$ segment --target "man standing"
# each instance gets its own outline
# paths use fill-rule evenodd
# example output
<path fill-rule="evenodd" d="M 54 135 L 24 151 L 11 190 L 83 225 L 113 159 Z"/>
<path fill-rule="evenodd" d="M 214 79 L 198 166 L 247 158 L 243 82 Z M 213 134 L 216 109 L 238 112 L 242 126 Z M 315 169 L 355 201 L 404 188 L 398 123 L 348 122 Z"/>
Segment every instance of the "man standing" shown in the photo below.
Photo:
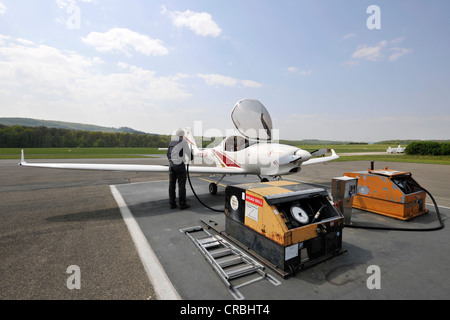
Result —
<path fill-rule="evenodd" d="M 192 160 L 192 154 L 188 144 L 184 138 L 185 134 L 184 130 L 178 129 L 169 144 L 167 154 L 169 162 L 169 200 L 171 209 L 175 209 L 177 207 L 176 202 L 176 183 L 178 180 L 179 201 L 180 209 L 184 210 L 190 207 L 186 202 L 186 178 L 187 178 L 185 161 L 186 163 L 186 156 Z"/>

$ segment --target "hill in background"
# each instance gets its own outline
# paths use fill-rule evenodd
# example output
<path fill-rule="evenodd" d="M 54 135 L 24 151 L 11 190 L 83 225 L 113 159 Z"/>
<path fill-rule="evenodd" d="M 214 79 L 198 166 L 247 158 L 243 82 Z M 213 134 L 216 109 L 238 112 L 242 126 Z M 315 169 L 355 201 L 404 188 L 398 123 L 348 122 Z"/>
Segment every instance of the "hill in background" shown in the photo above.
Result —
<path fill-rule="evenodd" d="M 109 133 L 121 133 L 144 134 L 151 134 L 139 131 L 127 127 L 113 128 L 94 125 L 66 122 L 60 121 L 42 120 L 27 118 L 0 118 L 0 125 L 11 126 L 17 125 L 25 127 L 42 127 L 73 130 L 78 131 L 100 132 Z M 284 140 L 280 140 L 280 143 L 291 145 L 312 145 L 335 144 L 347 144 L 353 142 L 334 141 L 324 140 L 307 139 L 298 141 Z M 216 139 L 219 144 L 222 139 Z"/>
<path fill-rule="evenodd" d="M 42 127 L 73 130 L 78 131 L 98 132 L 107 133 L 127 133 L 134 134 L 160 136 L 159 134 L 153 134 L 135 130 L 128 127 L 124 127 L 116 128 L 85 124 L 66 122 L 61 121 L 41 120 L 26 118 L 8 118 L 0 118 L 0 126 L 2 125 L 10 127 L 11 126 L 17 125 L 25 127 Z M 294 146 L 305 145 L 332 145 L 365 144 L 391 144 L 395 146 L 400 144 L 403 146 L 407 145 L 412 142 L 421 141 L 419 140 L 391 140 L 375 142 L 361 142 L 339 141 L 308 139 L 302 140 L 280 140 L 280 143 Z M 449 142 L 450 140 L 432 140 L 439 142 Z M 221 142 L 221 139 L 216 139 L 217 144 Z M 209 140 L 204 143 L 208 146 Z"/>
<path fill-rule="evenodd" d="M 147 134 L 147 133 L 135 130 L 131 128 L 125 127 L 115 128 L 98 126 L 96 125 L 83 124 L 58 121 L 44 120 L 40 120 L 28 118 L 0 118 L 0 124 L 7 126 L 18 125 L 26 127 L 43 127 L 74 130 L 79 131 L 103 132 L 108 133 L 124 133 L 143 134 Z"/>

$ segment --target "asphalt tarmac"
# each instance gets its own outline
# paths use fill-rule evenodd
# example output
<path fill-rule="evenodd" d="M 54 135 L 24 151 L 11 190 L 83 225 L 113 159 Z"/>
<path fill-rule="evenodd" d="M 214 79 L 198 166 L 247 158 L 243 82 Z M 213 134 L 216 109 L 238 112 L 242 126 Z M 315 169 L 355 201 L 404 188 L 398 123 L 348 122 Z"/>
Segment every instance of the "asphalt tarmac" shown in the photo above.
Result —
<path fill-rule="evenodd" d="M 135 300 L 156 299 L 156 293 L 143 266 L 131 236 L 111 191 L 110 185 L 115 185 L 123 196 L 140 227 L 182 299 L 234 299 L 192 245 L 178 229 L 200 223 L 200 218 L 211 217 L 220 219 L 221 215 L 212 215 L 194 199 L 188 189 L 188 194 L 192 207 L 187 211 L 170 211 L 166 206 L 167 174 L 54 170 L 18 167 L 14 160 L 1 160 L 0 167 L 2 182 L 0 188 L 0 257 L 0 300 L 60 299 L 64 300 L 107 299 Z M 348 253 L 305 271 L 273 290 L 267 283 L 258 284 L 252 289 L 246 289 L 245 294 L 248 299 L 284 299 L 287 294 L 292 299 L 392 299 L 429 299 L 450 298 L 450 282 L 446 276 L 449 258 L 442 253 L 449 250 L 450 230 L 446 228 L 440 231 L 425 233 L 395 233 L 344 229 L 344 239 Z M 450 198 L 447 185 L 450 175 L 450 166 L 393 163 L 390 168 L 412 172 L 414 178 L 434 195 L 445 221 L 449 214 Z M 336 162 L 325 165 L 308 166 L 290 179 L 329 186 L 332 178 L 348 171 L 365 170 L 371 165 L 367 162 Z M 375 291 L 365 288 L 366 272 L 368 264 L 382 264 L 384 277 L 382 290 Z M 165 159 L 104 159 L 100 160 L 75 160 L 81 162 L 153 164 L 165 164 Z M 71 266 L 79 266 L 81 289 L 68 289 L 72 274 L 66 271 Z M 207 286 L 194 289 L 189 281 L 201 279 Z M 375 163 L 375 168 L 384 168 L 388 163 Z M 201 178 L 194 177 L 197 185 L 201 188 Z M 220 194 L 213 201 L 220 205 Z M 186 261 L 194 264 L 186 269 Z M 205 271 L 198 275 L 195 270 Z"/>
<path fill-rule="evenodd" d="M 156 175 L 114 172 L 98 172 L 42 169 L 19 167 L 15 160 L 1 160 L 0 165 L 1 184 L 0 189 L 0 283 L 0 300 L 70 300 L 99 299 L 137 300 L 155 299 L 155 294 L 146 274 L 110 189 L 110 184 L 119 184 L 163 178 Z M 68 289 L 67 282 L 73 273 L 67 273 L 67 269 L 74 265 L 80 267 L 80 277 L 81 289 Z M 135 160 L 102 160 L 96 162 L 137 163 Z M 144 159 L 143 164 L 153 161 Z"/>

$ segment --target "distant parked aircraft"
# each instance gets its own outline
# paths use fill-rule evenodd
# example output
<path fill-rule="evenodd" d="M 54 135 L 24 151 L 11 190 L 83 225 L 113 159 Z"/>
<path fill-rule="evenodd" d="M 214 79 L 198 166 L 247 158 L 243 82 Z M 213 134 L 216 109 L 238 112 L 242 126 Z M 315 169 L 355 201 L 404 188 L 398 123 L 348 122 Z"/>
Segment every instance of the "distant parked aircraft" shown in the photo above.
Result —
<path fill-rule="evenodd" d="M 399 144 L 397 148 L 393 148 L 389 147 L 386 151 L 386 152 L 391 153 L 404 153 L 405 149 L 406 148 L 402 148 Z"/>

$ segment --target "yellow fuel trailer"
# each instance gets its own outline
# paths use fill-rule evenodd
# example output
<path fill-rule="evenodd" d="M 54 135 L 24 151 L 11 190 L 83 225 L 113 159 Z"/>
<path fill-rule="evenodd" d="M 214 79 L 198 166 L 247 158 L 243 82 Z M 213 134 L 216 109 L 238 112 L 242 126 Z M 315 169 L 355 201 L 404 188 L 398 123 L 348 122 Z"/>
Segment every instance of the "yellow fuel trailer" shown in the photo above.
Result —
<path fill-rule="evenodd" d="M 312 188 L 303 184 L 287 181 L 242 184 L 226 187 L 225 206 L 225 230 L 227 234 L 280 269 L 287 272 L 282 275 L 287 275 L 343 252 L 342 247 L 342 232 L 344 225 L 344 218 L 331 201 L 326 190 L 322 188 Z"/>
<path fill-rule="evenodd" d="M 345 173 L 344 176 L 358 178 L 358 190 L 353 200 L 353 207 L 402 220 L 408 220 L 428 212 L 425 206 L 426 192 L 412 177 L 411 173 L 393 170 L 387 167 L 383 170 L 370 170 L 357 172 Z"/>

